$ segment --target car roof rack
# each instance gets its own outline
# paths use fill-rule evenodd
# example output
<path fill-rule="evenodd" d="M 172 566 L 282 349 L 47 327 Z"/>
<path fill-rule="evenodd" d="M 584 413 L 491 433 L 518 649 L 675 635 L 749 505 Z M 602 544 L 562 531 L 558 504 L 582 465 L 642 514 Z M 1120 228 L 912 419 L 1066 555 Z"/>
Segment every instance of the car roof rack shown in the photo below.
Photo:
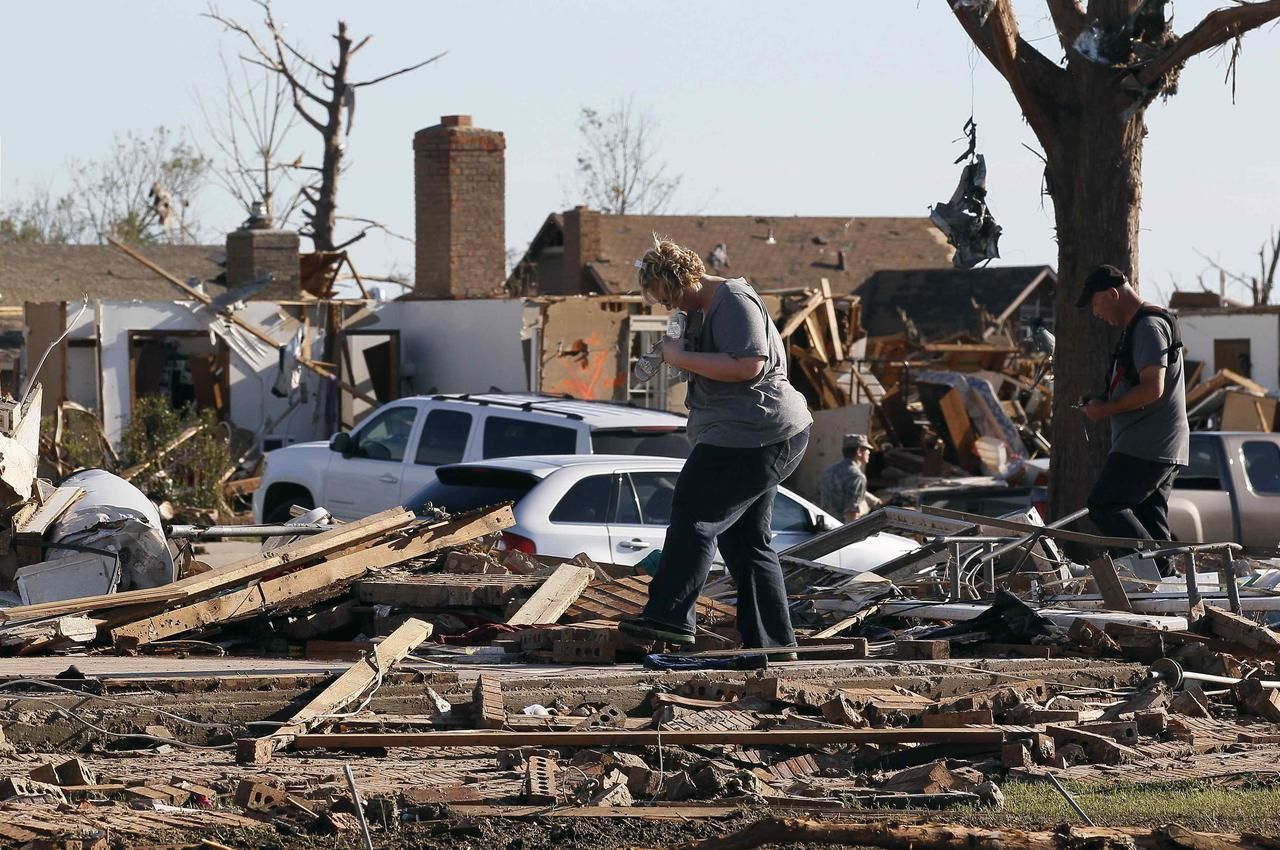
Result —
<path fill-rule="evenodd" d="M 516 402 L 479 398 L 474 397 L 469 393 L 453 395 L 437 394 L 429 397 L 433 400 L 443 400 L 464 401 L 482 406 L 490 406 L 516 409 L 526 412 L 537 412 L 552 415 L 560 415 L 572 420 L 584 421 L 585 417 L 580 414 L 536 407 L 537 401 Z M 548 395 L 547 400 L 574 400 L 572 396 L 556 397 Z"/>

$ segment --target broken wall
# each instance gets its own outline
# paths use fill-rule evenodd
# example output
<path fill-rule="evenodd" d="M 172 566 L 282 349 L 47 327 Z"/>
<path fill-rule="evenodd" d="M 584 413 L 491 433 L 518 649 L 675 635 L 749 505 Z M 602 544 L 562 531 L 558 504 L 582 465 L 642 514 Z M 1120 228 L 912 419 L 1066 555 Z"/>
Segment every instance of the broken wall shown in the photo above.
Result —
<path fill-rule="evenodd" d="M 382 303 L 349 318 L 343 325 L 349 331 L 400 331 L 401 388 L 404 395 L 439 393 L 484 393 L 495 389 L 505 392 L 528 392 L 530 383 L 524 348 L 528 332 L 524 320 L 525 302 L 521 299 L 462 299 L 456 300 L 407 300 Z"/>
<path fill-rule="evenodd" d="M 296 408 L 290 413 L 291 400 L 270 393 L 278 372 L 278 352 L 256 341 L 254 346 L 231 345 L 229 419 L 233 425 L 261 436 L 285 435 L 292 441 L 327 439 L 330 431 L 324 409 L 324 394 L 318 391 L 321 379 L 304 370 L 303 379 L 310 387 L 305 403 L 296 399 Z M 118 445 L 122 430 L 129 421 L 132 396 L 130 346 L 130 332 L 154 334 L 196 332 L 209 333 L 209 312 L 193 313 L 188 302 L 143 302 L 103 301 L 98 303 L 102 403 L 101 412 L 106 435 Z M 283 345 L 296 331 L 301 323 L 284 313 L 276 302 L 249 302 L 236 315 L 259 327 Z M 310 357 L 321 360 L 322 335 L 312 332 Z"/>
<path fill-rule="evenodd" d="M 630 300 L 582 297 L 546 302 L 543 312 L 540 369 L 540 391 L 552 394 L 567 394 L 579 399 L 626 401 L 627 397 L 626 335 L 629 331 L 629 316 L 640 309 L 640 304 Z"/>
<path fill-rule="evenodd" d="M 1241 348 L 1237 345 L 1221 345 L 1227 341 L 1247 340 L 1248 357 L 1251 363 L 1250 374 L 1246 376 L 1273 391 L 1280 390 L 1280 312 L 1269 311 L 1218 311 L 1202 313 L 1180 311 L 1178 319 L 1187 361 L 1204 361 L 1203 376 L 1207 377 L 1224 368 L 1243 375 L 1237 353 Z"/>

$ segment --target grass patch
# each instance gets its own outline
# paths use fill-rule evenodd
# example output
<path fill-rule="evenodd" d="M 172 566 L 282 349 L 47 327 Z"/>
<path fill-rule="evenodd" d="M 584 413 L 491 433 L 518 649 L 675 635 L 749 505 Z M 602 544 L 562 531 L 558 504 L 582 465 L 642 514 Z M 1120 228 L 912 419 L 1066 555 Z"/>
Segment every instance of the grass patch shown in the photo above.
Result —
<path fill-rule="evenodd" d="M 1221 832 L 1254 832 L 1269 835 L 1280 834 L 1280 786 L 1257 784 L 1229 787 L 1210 782 L 1182 782 L 1153 785 L 1094 785 L 1071 782 L 1063 783 L 1094 823 L 1100 826 L 1151 826 L 1175 822 L 1192 829 Z M 967 806 L 953 811 L 966 822 L 994 826 L 1021 826 L 1041 828 L 1061 823 L 1081 823 L 1080 818 L 1050 783 L 1012 781 L 1000 786 L 1005 796 L 1005 809 L 1001 812 Z"/>

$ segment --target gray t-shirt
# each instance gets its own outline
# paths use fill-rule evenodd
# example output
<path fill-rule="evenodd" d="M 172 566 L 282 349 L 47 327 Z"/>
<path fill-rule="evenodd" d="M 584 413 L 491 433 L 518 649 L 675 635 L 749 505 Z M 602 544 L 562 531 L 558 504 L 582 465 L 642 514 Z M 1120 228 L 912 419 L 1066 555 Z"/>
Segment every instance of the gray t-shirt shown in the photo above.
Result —
<path fill-rule="evenodd" d="M 762 373 L 751 381 L 731 382 L 717 381 L 691 373 L 686 403 L 689 410 L 688 437 L 692 443 L 737 448 L 754 448 L 773 444 L 791 438 L 813 422 L 804 397 L 791 385 L 786 375 L 787 359 L 784 344 L 767 310 L 755 292 L 743 278 L 725 281 L 714 295 L 699 330 L 689 335 L 689 350 L 725 353 L 735 357 L 766 357 Z"/>
<path fill-rule="evenodd" d="M 1168 353 L 1172 338 L 1168 323 L 1156 317 L 1144 316 L 1133 327 L 1133 364 L 1139 375 L 1143 368 L 1155 365 L 1166 365 L 1165 382 L 1161 399 L 1146 407 L 1111 416 L 1112 451 L 1152 461 L 1171 463 L 1186 466 L 1189 461 L 1189 434 L 1181 353 Z M 1140 379 L 1136 373 L 1131 379 L 1116 377 L 1114 370 L 1110 378 L 1110 399 L 1115 400 L 1130 390 Z"/>

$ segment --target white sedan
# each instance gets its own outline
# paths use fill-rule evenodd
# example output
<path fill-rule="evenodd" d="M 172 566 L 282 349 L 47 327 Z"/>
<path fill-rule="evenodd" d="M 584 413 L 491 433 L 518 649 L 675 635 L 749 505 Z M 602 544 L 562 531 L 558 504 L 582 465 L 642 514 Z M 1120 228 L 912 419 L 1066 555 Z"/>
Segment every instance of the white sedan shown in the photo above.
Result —
<path fill-rule="evenodd" d="M 634 456 L 564 455 L 515 457 L 438 467 L 436 480 L 406 500 L 405 507 L 421 512 L 427 503 L 457 513 L 511 500 L 516 524 L 502 533 L 502 547 L 563 558 L 585 553 L 597 562 L 633 565 L 664 544 L 676 480 L 684 461 L 676 458 Z M 841 524 L 833 516 L 784 488 L 779 488 L 772 517 L 773 549 L 781 551 Z M 819 561 L 842 572 L 862 572 L 919 547 L 914 540 L 883 532 L 825 556 Z"/>

